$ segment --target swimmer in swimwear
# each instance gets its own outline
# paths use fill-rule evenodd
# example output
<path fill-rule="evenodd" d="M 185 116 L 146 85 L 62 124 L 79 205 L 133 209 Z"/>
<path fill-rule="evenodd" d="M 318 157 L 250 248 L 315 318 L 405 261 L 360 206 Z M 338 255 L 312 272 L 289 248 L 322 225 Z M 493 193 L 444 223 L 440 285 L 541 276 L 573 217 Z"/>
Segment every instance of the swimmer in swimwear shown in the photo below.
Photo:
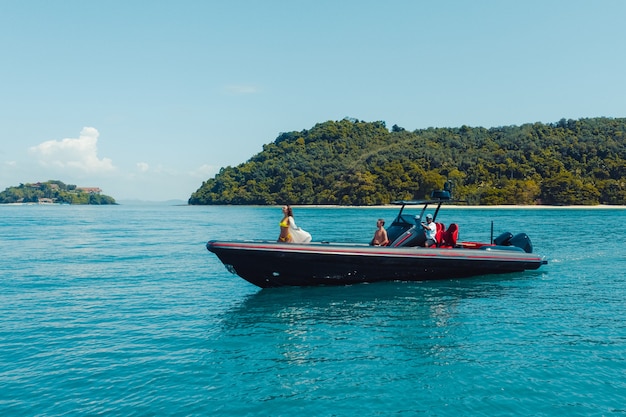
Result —
<path fill-rule="evenodd" d="M 293 213 L 291 208 L 288 204 L 282 208 L 283 214 L 283 218 L 279 224 L 280 228 L 280 234 L 277 242 L 292 242 L 292 237 L 289 231 L 290 221 L 290 217 L 293 217 Z"/>

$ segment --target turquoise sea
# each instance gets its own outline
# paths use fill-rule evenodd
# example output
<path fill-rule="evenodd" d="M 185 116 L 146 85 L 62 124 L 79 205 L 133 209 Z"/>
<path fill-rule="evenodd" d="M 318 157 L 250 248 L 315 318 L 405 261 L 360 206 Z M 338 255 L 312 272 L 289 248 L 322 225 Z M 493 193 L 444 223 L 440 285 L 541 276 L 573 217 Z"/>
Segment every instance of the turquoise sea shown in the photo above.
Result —
<path fill-rule="evenodd" d="M 496 234 L 505 231 L 529 233 L 537 253 L 546 254 L 550 264 L 531 272 L 432 282 L 394 282 L 337 287 L 260 289 L 229 273 L 205 247 L 207 239 L 277 238 L 281 207 L 202 207 L 133 204 L 116 206 L 0 206 L 0 416 L 297 416 L 626 416 L 626 260 L 625 239 L 626 209 L 443 209 L 438 220 L 459 223 L 461 240 L 489 240 L 491 220 Z M 295 207 L 297 224 L 311 232 L 315 240 L 369 242 L 379 216 L 391 221 L 396 209 Z"/>

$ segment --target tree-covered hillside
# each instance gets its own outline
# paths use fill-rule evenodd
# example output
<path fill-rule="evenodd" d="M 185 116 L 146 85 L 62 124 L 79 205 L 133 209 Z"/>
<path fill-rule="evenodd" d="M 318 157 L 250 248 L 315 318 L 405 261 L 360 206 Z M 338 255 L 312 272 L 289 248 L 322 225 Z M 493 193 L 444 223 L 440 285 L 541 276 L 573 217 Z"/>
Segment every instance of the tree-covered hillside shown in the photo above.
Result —
<path fill-rule="evenodd" d="M 316 204 L 369 205 L 387 204 L 393 200 L 423 198 L 433 190 L 441 188 L 447 178 L 453 181 L 455 197 L 477 204 L 532 204 L 569 205 L 626 204 L 626 119 L 593 118 L 576 120 L 563 120 L 553 124 L 538 123 L 485 129 L 480 127 L 434 128 L 410 131 L 394 125 L 390 132 L 383 122 L 366 122 L 347 119 L 320 123 L 308 131 L 281 133 L 274 142 L 264 146 L 263 151 L 238 166 L 222 168 L 215 177 L 204 182 L 189 200 L 190 204 Z"/>
<path fill-rule="evenodd" d="M 34 203 L 43 202 L 73 204 L 86 204 L 97 205 L 116 204 L 115 200 L 111 197 L 106 195 L 100 194 L 99 189 L 96 191 L 81 188 L 74 185 L 69 185 L 57 180 L 51 180 L 44 182 L 21 184 L 19 186 L 9 187 L 0 193 L 0 204 L 21 203 Z"/>

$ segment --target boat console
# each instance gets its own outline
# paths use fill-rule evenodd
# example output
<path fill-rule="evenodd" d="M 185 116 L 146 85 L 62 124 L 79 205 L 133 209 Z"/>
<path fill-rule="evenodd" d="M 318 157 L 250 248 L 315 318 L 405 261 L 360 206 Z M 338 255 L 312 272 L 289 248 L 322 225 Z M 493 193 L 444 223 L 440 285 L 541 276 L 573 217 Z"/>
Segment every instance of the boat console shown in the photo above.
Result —
<path fill-rule="evenodd" d="M 398 214 L 387 230 L 390 247 L 413 247 L 424 246 L 426 238 L 420 222 L 429 206 L 434 206 L 433 220 L 437 225 L 438 247 L 452 247 L 489 250 L 512 250 L 532 253 L 533 247 L 529 237 L 524 232 L 514 235 L 507 231 L 494 239 L 492 238 L 490 243 L 466 242 L 457 243 L 458 225 L 452 223 L 449 228 L 453 228 L 453 236 L 450 232 L 446 234 L 445 224 L 436 221 L 442 203 L 466 203 L 466 201 L 451 199 L 451 187 L 446 183 L 444 190 L 434 191 L 429 200 L 411 200 L 395 201 L 391 203 L 401 206 Z M 423 206 L 417 215 L 406 214 L 404 211 L 407 206 Z"/>

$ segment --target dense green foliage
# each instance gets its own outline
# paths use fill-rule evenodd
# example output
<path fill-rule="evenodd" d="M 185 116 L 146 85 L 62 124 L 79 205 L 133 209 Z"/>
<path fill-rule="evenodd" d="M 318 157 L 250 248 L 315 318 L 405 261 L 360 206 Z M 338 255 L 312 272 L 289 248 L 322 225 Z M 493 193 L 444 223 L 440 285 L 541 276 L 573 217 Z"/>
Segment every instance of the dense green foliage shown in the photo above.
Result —
<path fill-rule="evenodd" d="M 16 187 L 10 187 L 0 193 L 0 204 L 15 203 L 37 203 L 44 199 L 48 201 L 56 203 L 75 204 L 87 204 L 96 205 L 117 204 L 112 197 L 96 193 L 85 192 L 77 188 L 76 185 L 67 185 L 60 181 L 52 180 L 43 183 L 27 184 L 21 184 Z"/>
<path fill-rule="evenodd" d="M 464 126 L 457 128 L 430 128 L 411 132 L 394 125 L 390 132 L 383 122 L 366 122 L 346 119 L 318 124 L 308 131 L 281 133 L 273 143 L 265 145 L 262 152 L 236 167 L 225 167 L 213 178 L 205 181 L 189 200 L 190 204 L 311 204 L 378 205 L 401 199 L 420 199 L 428 196 L 432 190 L 441 188 L 447 178 L 453 181 L 455 198 L 465 199 L 474 204 L 569 205 L 626 204 L 626 119 L 593 118 L 576 120 L 563 120 L 553 124 L 538 123 L 487 129 Z"/>

